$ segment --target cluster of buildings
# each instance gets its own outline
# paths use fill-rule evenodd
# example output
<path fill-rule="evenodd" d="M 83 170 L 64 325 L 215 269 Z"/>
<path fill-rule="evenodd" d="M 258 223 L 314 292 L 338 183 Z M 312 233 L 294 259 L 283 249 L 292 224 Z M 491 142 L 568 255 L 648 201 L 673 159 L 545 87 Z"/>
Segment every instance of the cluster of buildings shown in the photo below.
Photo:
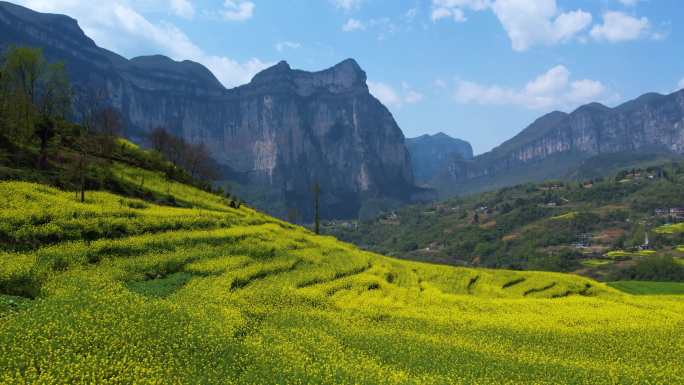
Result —
<path fill-rule="evenodd" d="M 660 217 L 669 217 L 671 221 L 680 222 L 684 221 L 684 207 L 677 207 L 673 208 L 661 208 L 655 209 L 654 214 Z"/>

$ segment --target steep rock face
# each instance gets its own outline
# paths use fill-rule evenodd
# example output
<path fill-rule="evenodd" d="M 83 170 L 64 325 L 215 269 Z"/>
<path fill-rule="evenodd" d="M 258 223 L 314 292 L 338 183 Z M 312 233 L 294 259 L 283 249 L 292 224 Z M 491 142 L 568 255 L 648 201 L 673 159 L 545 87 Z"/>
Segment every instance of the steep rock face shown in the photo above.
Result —
<path fill-rule="evenodd" d="M 453 138 L 446 134 L 440 132 L 434 135 L 430 135 L 426 134 L 419 137 L 406 139 L 406 145 L 411 156 L 414 175 L 417 181 L 422 182 L 428 182 L 433 178 L 447 165 L 448 161 L 454 158 L 468 160 L 473 158 L 473 150 L 471 144 L 460 139 Z"/>
<path fill-rule="evenodd" d="M 320 72 L 308 72 L 291 69 L 284 61 L 256 75 L 250 83 L 233 89 L 225 89 L 205 66 L 189 61 L 177 62 L 163 56 L 140 57 L 129 60 L 99 47 L 83 33 L 74 19 L 60 15 L 41 14 L 6 2 L 0 2 L 0 48 L 15 44 L 42 47 L 48 59 L 65 61 L 76 90 L 77 99 L 85 98 L 89 90 L 105 91 L 108 103 L 121 110 L 127 122 L 129 137 L 142 141 L 150 130 L 161 125 L 188 140 L 207 144 L 217 161 L 227 166 L 240 176 L 246 191 L 266 198 L 256 202 L 276 215 L 283 215 L 288 208 L 296 208 L 304 219 L 311 216 L 312 186 L 317 180 L 322 188 L 322 214 L 326 217 L 354 217 L 366 202 L 377 199 L 405 202 L 420 194 L 413 185 L 413 176 L 402 132 L 387 109 L 369 93 L 365 74 L 354 60 L 346 60 L 331 68 Z"/>
<path fill-rule="evenodd" d="M 364 199 L 388 197 L 392 199 L 408 200 L 414 188 L 409 156 L 404 145 L 403 135 L 388 110 L 368 92 L 365 74 L 354 60 L 347 60 L 329 69 L 313 73 L 291 70 L 285 61 L 256 75 L 252 82 L 234 90 L 236 103 L 225 123 L 221 148 L 216 150 L 216 154 L 225 154 L 223 160 L 239 171 L 250 172 L 250 180 L 280 189 L 290 201 L 300 202 L 297 207 L 310 207 L 309 189 L 318 180 L 324 192 L 325 207 L 352 217 L 359 210 Z M 186 136 L 192 136 L 196 133 L 186 132 Z"/>
<path fill-rule="evenodd" d="M 622 153 L 665 153 L 684 154 L 684 89 L 669 95 L 647 94 L 612 109 L 597 103 L 585 105 L 571 113 L 553 112 L 540 118 L 515 137 L 489 152 L 478 156 L 472 160 L 452 159 L 447 169 L 436 178 L 435 184 L 439 184 L 440 190 L 455 193 L 479 191 L 519 183 L 547 178 L 560 178 L 576 169 L 584 160 L 605 154 Z"/>

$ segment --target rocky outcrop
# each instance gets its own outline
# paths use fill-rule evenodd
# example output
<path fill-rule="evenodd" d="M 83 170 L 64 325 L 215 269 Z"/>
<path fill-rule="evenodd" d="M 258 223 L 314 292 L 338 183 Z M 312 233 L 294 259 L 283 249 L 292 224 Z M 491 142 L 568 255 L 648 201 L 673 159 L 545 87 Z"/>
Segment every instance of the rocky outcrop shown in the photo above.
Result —
<path fill-rule="evenodd" d="M 434 181 L 441 191 L 450 194 L 479 191 L 530 181 L 552 178 L 562 178 L 575 170 L 587 159 L 607 154 L 628 153 L 645 153 L 684 154 L 684 90 L 667 95 L 647 94 L 614 108 L 595 103 L 582 106 L 571 113 L 553 112 L 540 118 L 516 136 L 490 152 L 477 156 L 473 160 L 453 159 L 445 170 Z"/>
<path fill-rule="evenodd" d="M 468 160 L 473 158 L 473 150 L 471 144 L 460 139 L 453 138 L 441 132 L 433 135 L 426 134 L 415 138 L 406 138 L 406 145 L 411 156 L 413 171 L 417 182 L 428 182 L 434 178 L 439 172 L 445 168 L 451 159 L 461 159 Z"/>
<path fill-rule="evenodd" d="M 241 191 L 252 198 L 252 202 L 280 216 L 290 208 L 298 208 L 301 218 L 311 217 L 311 187 L 317 181 L 323 190 L 322 215 L 332 218 L 354 217 L 366 202 L 382 200 L 404 203 L 420 192 L 413 185 L 413 176 L 402 132 L 387 109 L 369 93 L 364 72 L 354 60 L 346 60 L 331 68 L 317 73 L 294 70 L 284 61 L 256 75 L 250 83 L 233 89 L 225 89 L 205 66 L 190 61 L 178 62 L 162 56 L 139 57 L 129 60 L 99 47 L 82 32 L 76 21 L 66 16 L 43 14 L 0 1 L 0 45 L 20 44 L 41 47 L 50 60 L 64 60 L 79 97 L 83 98 L 87 90 L 105 90 L 108 103 L 121 110 L 127 122 L 129 137 L 142 141 L 150 130 L 162 126 L 192 142 L 202 142 L 209 146 L 215 159 L 241 177 Z"/>

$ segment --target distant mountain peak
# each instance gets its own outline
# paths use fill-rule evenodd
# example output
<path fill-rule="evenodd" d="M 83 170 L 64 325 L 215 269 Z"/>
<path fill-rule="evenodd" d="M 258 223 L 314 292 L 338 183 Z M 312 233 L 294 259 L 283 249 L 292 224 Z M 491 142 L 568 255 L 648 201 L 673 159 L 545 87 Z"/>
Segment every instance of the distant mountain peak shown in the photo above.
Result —
<path fill-rule="evenodd" d="M 602 112 L 611 111 L 611 108 L 608 107 L 603 104 L 596 102 L 591 102 L 593 103 L 586 104 L 579 107 L 571 113 L 592 112 Z"/>
<path fill-rule="evenodd" d="M 141 56 L 133 58 L 129 62 L 134 68 L 152 73 L 157 73 L 187 80 L 191 79 L 208 88 L 222 90 L 223 86 L 208 68 L 201 64 L 190 60 L 176 61 L 164 55 L 149 55 L 147 56 Z"/>
<path fill-rule="evenodd" d="M 284 60 L 281 60 L 276 64 L 260 72 L 263 73 L 285 73 L 290 72 L 293 70 L 292 69 L 288 62 Z"/>
<path fill-rule="evenodd" d="M 320 89 L 325 89 L 332 93 L 338 93 L 356 90 L 367 91 L 366 80 L 366 74 L 354 59 L 347 59 L 337 64 L 324 70 L 314 72 L 292 69 L 286 61 L 281 61 L 274 65 L 256 74 L 253 78 L 250 84 L 257 85 L 272 85 L 276 84 L 282 87 L 291 87 L 296 89 L 302 95 L 308 95 Z"/>
<path fill-rule="evenodd" d="M 292 70 L 290 66 L 287 62 L 283 60 L 259 72 L 252 78 L 251 83 L 255 84 L 258 83 L 267 83 L 276 81 L 280 79 L 287 78 L 291 77 Z"/>
<path fill-rule="evenodd" d="M 4 1 L 0 1 L 0 11 L 5 12 L 17 20 L 20 20 L 20 23 L 26 28 L 30 26 L 38 26 L 42 29 L 50 29 L 50 36 L 63 35 L 75 36 L 78 39 L 84 39 L 88 41 L 88 45 L 93 46 L 96 44 L 90 38 L 86 36 L 84 32 L 80 27 L 77 20 L 64 14 L 40 13 L 19 5 Z M 6 22 L 10 22 L 10 20 L 0 14 L 0 19 Z M 32 33 L 39 33 L 38 29 L 34 29 Z"/>
<path fill-rule="evenodd" d="M 352 58 L 348 58 L 340 62 L 331 68 L 334 69 L 339 70 L 343 69 L 346 70 L 350 70 L 358 73 L 362 73 L 364 72 L 356 60 Z"/>
<path fill-rule="evenodd" d="M 461 159 L 472 159 L 473 155 L 472 146 L 467 142 L 460 139 L 454 138 L 442 132 L 439 132 L 433 135 L 425 134 L 415 138 L 410 138 L 406 139 L 406 144 L 412 159 L 412 164 L 415 177 L 420 182 L 428 182 L 443 170 L 449 160 L 455 157 Z"/>

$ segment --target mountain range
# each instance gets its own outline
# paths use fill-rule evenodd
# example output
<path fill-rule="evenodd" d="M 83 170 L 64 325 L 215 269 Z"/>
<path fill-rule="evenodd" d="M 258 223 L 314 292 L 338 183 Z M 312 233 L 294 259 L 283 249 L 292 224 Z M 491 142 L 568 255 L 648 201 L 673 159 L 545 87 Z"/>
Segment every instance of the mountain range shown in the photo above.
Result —
<path fill-rule="evenodd" d="M 144 144 L 150 131 L 161 126 L 190 142 L 206 144 L 236 193 L 246 198 L 254 206 L 281 217 L 294 212 L 301 222 L 313 217 L 313 186 L 318 183 L 321 188 L 321 211 L 323 218 L 345 218 L 368 217 L 403 204 L 436 199 L 435 189 L 443 198 L 547 179 L 576 179 L 593 178 L 614 173 L 617 169 L 680 157 L 684 151 L 684 90 L 667 95 L 647 94 L 614 108 L 595 103 L 583 106 L 570 113 L 556 111 L 542 116 L 517 135 L 489 152 L 475 156 L 469 143 L 441 133 L 406 140 L 390 111 L 369 92 L 365 73 L 356 61 L 348 59 L 318 73 L 295 70 L 283 61 L 255 75 L 250 83 L 231 89 L 226 89 L 206 67 L 191 61 L 178 62 L 160 55 L 128 59 L 98 46 L 84 33 L 75 20 L 67 16 L 41 13 L 0 0 L 0 50 L 14 44 L 41 47 L 47 59 L 65 61 L 74 87 L 76 103 L 86 102 L 93 89 L 106 95 L 106 103 L 122 112 L 128 138 Z"/>
<path fill-rule="evenodd" d="M 417 199 L 424 191 L 415 187 L 409 154 L 404 144 L 404 136 L 389 110 L 369 93 L 365 73 L 352 58 L 318 73 L 294 70 L 284 61 L 257 74 L 250 83 L 233 89 L 226 89 L 207 68 L 192 61 L 177 62 L 163 56 L 150 56 L 127 59 L 97 46 L 80 28 L 76 20 L 66 16 L 40 13 L 6 2 L 0 2 L 0 47 L 24 45 L 42 48 L 47 59 L 65 61 L 78 100 L 86 99 L 96 90 L 106 95 L 106 103 L 118 109 L 126 122 L 126 136 L 143 143 L 149 132 L 157 127 L 163 127 L 190 142 L 206 144 L 217 161 L 228 168 L 236 189 L 255 205 L 276 215 L 284 216 L 285 212 L 295 210 L 304 220 L 312 218 L 312 185 L 319 183 L 321 190 L 321 215 L 332 218 L 356 217 L 361 210 L 374 212 L 371 206 L 381 204 L 395 205 Z"/>
<path fill-rule="evenodd" d="M 573 179 L 609 175 L 619 168 L 625 168 L 656 159 L 669 158 L 678 159 L 684 152 L 684 89 L 667 95 L 649 93 L 613 108 L 597 103 L 593 103 L 582 106 L 570 113 L 556 111 L 542 116 L 517 135 L 494 149 L 471 159 L 453 158 L 431 183 L 445 196 L 484 191 L 525 182 L 539 181 L 547 179 Z"/>

